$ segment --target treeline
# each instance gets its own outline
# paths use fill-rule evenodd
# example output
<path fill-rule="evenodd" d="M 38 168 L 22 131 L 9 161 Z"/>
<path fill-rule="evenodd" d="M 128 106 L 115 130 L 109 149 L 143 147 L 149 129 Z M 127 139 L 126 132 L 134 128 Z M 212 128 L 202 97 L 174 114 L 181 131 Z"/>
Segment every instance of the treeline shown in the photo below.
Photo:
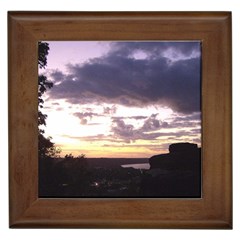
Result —
<path fill-rule="evenodd" d="M 39 162 L 39 197 L 50 196 L 64 196 L 68 194 L 73 194 L 70 188 L 78 190 L 75 194 L 86 192 L 84 188 L 89 184 L 89 170 L 88 166 L 87 159 L 82 155 L 74 158 L 72 154 L 68 154 L 63 158 L 57 158 L 55 159 L 51 157 L 46 157 Z M 68 189 L 68 191 L 65 190 Z"/>

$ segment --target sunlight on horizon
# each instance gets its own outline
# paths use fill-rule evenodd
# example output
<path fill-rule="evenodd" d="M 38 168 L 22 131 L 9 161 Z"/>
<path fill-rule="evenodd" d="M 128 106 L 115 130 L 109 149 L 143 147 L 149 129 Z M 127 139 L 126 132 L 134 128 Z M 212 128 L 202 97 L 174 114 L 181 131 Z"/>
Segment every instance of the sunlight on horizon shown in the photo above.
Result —
<path fill-rule="evenodd" d="M 144 124 L 144 120 L 136 120 L 133 118 L 142 114 L 142 109 L 137 107 L 129 109 L 129 108 L 122 106 L 114 106 L 117 108 L 116 112 L 102 116 L 88 117 L 87 119 L 88 123 L 84 124 L 72 113 L 79 112 L 84 112 L 84 109 L 92 109 L 93 112 L 97 114 L 103 113 L 103 109 L 112 105 L 105 105 L 102 107 L 96 106 L 96 111 L 93 110 L 95 106 L 91 104 L 82 106 L 81 107 L 73 105 L 71 109 L 69 109 L 69 103 L 61 103 L 61 111 L 51 109 L 44 112 L 48 115 L 46 132 L 45 136 L 52 136 L 56 145 L 62 149 L 61 156 L 72 153 L 74 155 L 86 154 L 89 157 L 110 157 L 117 156 L 126 157 L 128 153 L 132 156 L 137 157 L 150 157 L 153 151 L 147 149 L 153 145 L 147 141 L 137 141 L 140 147 L 132 147 L 131 144 L 123 142 L 116 143 L 113 145 L 111 136 L 109 139 L 101 139 L 99 136 L 99 143 L 97 139 L 91 140 L 91 136 L 103 135 L 107 137 L 107 136 L 111 135 L 111 118 L 126 117 L 125 123 L 137 128 Z M 160 115 L 162 121 L 171 117 L 172 111 L 171 109 L 164 108 L 148 107 L 143 111 L 146 118 L 154 112 Z M 163 153 L 168 151 L 167 147 L 158 152 Z M 166 141 L 158 140 L 159 146 Z M 51 106 L 51 101 L 47 103 Z M 145 146 L 141 146 L 144 142 Z M 113 146 L 105 146 L 110 144 Z"/>

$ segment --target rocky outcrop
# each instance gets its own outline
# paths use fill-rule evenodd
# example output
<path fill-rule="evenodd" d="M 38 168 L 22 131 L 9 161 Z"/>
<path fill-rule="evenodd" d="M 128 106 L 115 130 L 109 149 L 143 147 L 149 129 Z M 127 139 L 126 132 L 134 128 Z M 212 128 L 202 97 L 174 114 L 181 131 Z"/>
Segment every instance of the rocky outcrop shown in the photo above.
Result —
<path fill-rule="evenodd" d="M 197 147 L 197 144 L 185 143 L 174 143 L 176 144 L 171 144 L 169 147 L 169 153 L 165 154 L 156 155 L 152 157 L 149 159 L 150 169 L 161 168 L 159 169 L 172 170 L 189 170 L 200 167 L 201 149 Z"/>
<path fill-rule="evenodd" d="M 143 196 L 148 197 L 168 197 L 172 198 L 177 197 L 201 197 L 201 150 L 196 144 L 186 143 L 176 143 L 169 146 L 169 153 L 165 154 L 155 155 L 149 159 L 150 166 L 150 170 L 146 172 L 142 180 L 141 190 Z"/>
<path fill-rule="evenodd" d="M 184 143 L 175 143 L 170 145 L 169 148 L 169 153 L 176 153 L 189 152 L 196 151 L 198 149 L 197 144 L 194 144 L 186 142 Z"/>

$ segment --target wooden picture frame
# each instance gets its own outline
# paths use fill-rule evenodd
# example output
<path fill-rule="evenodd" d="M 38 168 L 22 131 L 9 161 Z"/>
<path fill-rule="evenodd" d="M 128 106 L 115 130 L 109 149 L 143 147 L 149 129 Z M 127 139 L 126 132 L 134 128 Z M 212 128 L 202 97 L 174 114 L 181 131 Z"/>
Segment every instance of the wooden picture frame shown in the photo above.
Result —
<path fill-rule="evenodd" d="M 231 123 L 231 12 L 226 12 L 8 12 L 9 71 L 9 162 L 10 206 L 10 228 L 17 228 L 179 228 L 197 228 L 232 229 L 232 154 Z M 90 198 L 62 199 L 38 198 L 38 143 L 37 108 L 38 104 L 37 91 L 37 78 L 38 74 L 37 57 L 37 43 L 41 40 L 197 40 L 202 41 L 202 198 L 192 199 L 163 199 L 159 198 L 133 199 Z"/>

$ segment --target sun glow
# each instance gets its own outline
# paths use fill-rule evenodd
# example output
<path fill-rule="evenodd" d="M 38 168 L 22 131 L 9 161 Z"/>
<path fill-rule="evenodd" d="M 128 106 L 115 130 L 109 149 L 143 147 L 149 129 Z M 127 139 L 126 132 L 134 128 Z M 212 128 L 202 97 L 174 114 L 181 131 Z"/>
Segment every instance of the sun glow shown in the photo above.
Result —
<path fill-rule="evenodd" d="M 166 136 L 156 138 L 155 143 L 145 140 L 130 139 L 129 141 L 121 139 L 121 136 L 114 136 L 112 131 L 113 119 L 124 119 L 124 124 L 132 126 L 133 129 L 140 129 L 148 118 L 153 115 L 156 116 L 157 121 L 163 122 L 172 117 L 173 111 L 168 108 L 164 108 L 153 106 L 149 106 L 143 109 L 138 107 L 131 107 L 131 108 L 121 105 L 104 104 L 100 105 L 89 104 L 78 106 L 80 105 L 72 105 L 67 102 L 63 101 L 57 104 L 54 102 L 48 101 L 48 107 L 46 107 L 45 111 L 48 116 L 48 126 L 46 129 L 46 136 L 53 136 L 57 147 L 58 146 L 62 149 L 61 156 L 71 153 L 75 155 L 85 154 L 90 157 L 124 157 L 128 156 L 137 157 L 148 157 L 152 155 L 167 152 L 167 148 L 159 148 L 163 144 L 167 145 Z M 148 131 L 149 134 L 160 133 L 167 133 L 169 129 L 159 128 L 152 131 Z M 172 132 L 177 132 L 178 128 L 172 128 Z M 80 113 L 82 119 L 78 117 L 76 113 Z M 183 128 L 180 130 L 187 130 Z"/>

